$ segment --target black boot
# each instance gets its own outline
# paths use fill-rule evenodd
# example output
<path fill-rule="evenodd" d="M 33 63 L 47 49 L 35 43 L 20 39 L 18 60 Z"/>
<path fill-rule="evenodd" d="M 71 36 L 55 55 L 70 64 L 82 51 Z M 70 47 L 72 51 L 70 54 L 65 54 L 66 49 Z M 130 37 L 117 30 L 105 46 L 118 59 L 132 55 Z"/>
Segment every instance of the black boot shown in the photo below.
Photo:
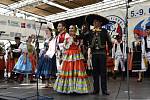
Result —
<path fill-rule="evenodd" d="M 121 80 L 124 81 L 125 79 L 125 72 L 123 71 L 121 76 Z"/>
<path fill-rule="evenodd" d="M 114 71 L 113 75 L 112 76 L 112 77 L 115 81 L 117 77 L 116 78 L 117 71 Z"/>

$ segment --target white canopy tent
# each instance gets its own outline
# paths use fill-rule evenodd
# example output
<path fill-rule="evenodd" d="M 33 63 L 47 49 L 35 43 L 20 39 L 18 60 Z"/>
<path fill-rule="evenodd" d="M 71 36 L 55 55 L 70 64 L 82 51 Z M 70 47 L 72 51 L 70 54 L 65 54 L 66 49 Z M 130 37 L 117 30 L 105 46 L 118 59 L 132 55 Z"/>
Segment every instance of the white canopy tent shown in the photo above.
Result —
<path fill-rule="evenodd" d="M 54 22 L 61 20 L 69 19 L 71 18 L 80 16 L 85 15 L 90 13 L 94 13 L 98 11 L 103 11 L 117 8 L 124 7 L 127 0 L 95 0 L 98 1 L 92 4 L 78 7 L 72 9 L 62 5 L 55 2 L 54 1 L 56 0 L 18 0 L 20 1 L 7 5 L 3 5 L 5 4 L 0 3 L 0 14 L 7 15 L 14 15 L 14 12 L 17 17 L 20 17 L 33 20 L 42 20 Z M 28 12 L 23 10 L 20 10 L 20 8 L 25 7 L 31 5 L 33 6 L 31 7 L 36 7 L 42 5 L 43 3 L 48 5 L 56 7 L 60 9 L 62 9 L 65 11 L 62 11 L 59 13 L 50 14 L 46 16 L 45 15 L 41 16 L 33 13 L 32 12 Z M 130 5 L 134 5 L 135 4 L 145 2 L 150 0 L 130 0 Z M 72 2 L 76 0 L 62 0 L 61 0 L 59 1 L 68 2 Z M 64 2 L 63 4 L 65 4 Z M 77 0 L 78 1 L 80 0 Z"/>

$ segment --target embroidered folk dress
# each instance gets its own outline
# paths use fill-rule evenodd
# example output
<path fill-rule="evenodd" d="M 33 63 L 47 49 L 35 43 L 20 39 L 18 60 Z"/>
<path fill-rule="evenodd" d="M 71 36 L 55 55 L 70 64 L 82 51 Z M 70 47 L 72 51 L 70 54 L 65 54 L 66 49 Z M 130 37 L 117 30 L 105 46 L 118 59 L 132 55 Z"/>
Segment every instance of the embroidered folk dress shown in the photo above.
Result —
<path fill-rule="evenodd" d="M 92 82 L 90 78 L 86 73 L 86 67 L 84 63 L 84 58 L 79 48 L 79 47 L 74 41 L 72 37 L 69 37 L 65 43 L 64 47 L 67 49 L 64 52 L 63 60 L 62 65 L 62 70 L 58 76 L 55 82 L 54 86 L 54 90 L 55 90 L 60 93 L 64 93 L 68 94 L 71 93 L 88 93 L 92 92 L 93 88 L 92 86 Z"/>

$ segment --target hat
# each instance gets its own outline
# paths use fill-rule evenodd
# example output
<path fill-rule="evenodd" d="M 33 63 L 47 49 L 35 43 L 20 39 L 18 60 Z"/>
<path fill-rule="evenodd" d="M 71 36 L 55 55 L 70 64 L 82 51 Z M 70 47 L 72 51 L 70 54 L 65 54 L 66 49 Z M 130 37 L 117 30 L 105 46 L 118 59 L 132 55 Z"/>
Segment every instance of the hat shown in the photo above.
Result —
<path fill-rule="evenodd" d="M 150 29 L 150 26 L 146 26 L 146 30 L 149 29 Z"/>
<path fill-rule="evenodd" d="M 117 35 L 116 34 L 115 39 L 119 40 L 117 39 L 122 39 L 122 36 L 121 35 Z"/>
<path fill-rule="evenodd" d="M 20 37 L 16 36 L 15 35 L 15 40 L 18 39 L 16 40 L 20 40 Z"/>
<path fill-rule="evenodd" d="M 60 22 L 64 22 L 66 24 L 66 28 L 69 28 L 70 25 L 77 25 L 80 29 L 82 25 L 85 21 L 85 17 L 87 16 L 79 16 L 81 17 L 70 18 L 72 19 L 67 19 L 62 21 L 56 22 L 53 23 L 55 29 L 56 28 L 57 28 L 58 23 Z"/>
<path fill-rule="evenodd" d="M 21 33 L 15 33 L 15 39 L 20 39 L 21 37 Z"/>
<path fill-rule="evenodd" d="M 79 17 L 78 17 L 66 20 L 66 24 L 70 25 L 68 26 L 73 25 L 77 25 L 79 29 L 80 27 L 81 29 L 81 27 L 85 21 L 85 17 L 87 16 L 81 16 Z"/>
<path fill-rule="evenodd" d="M 102 26 L 108 24 L 109 22 L 110 21 L 106 18 L 102 16 L 95 14 L 91 14 L 86 16 L 86 20 L 90 25 L 94 25 L 93 24 L 94 19 L 96 19 L 102 22 Z"/>

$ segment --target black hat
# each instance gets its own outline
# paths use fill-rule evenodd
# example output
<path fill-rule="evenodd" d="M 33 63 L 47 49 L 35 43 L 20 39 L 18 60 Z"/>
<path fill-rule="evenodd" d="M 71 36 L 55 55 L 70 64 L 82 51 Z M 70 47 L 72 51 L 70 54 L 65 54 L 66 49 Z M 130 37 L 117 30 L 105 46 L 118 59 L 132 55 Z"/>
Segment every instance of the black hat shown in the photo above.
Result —
<path fill-rule="evenodd" d="M 122 36 L 121 35 L 117 35 L 116 34 L 115 39 L 117 39 L 117 40 L 122 38 Z"/>
<path fill-rule="evenodd" d="M 20 37 L 16 36 L 15 39 L 16 40 L 20 40 Z"/>
<path fill-rule="evenodd" d="M 69 27 L 71 25 L 77 25 L 80 29 L 81 27 L 85 21 L 85 17 L 87 16 L 79 16 L 81 17 L 77 17 L 75 18 L 69 19 L 65 21 L 67 25 L 68 23 Z"/>
<path fill-rule="evenodd" d="M 91 14 L 86 16 L 86 20 L 90 25 L 94 25 L 93 24 L 94 19 L 96 19 L 102 22 L 102 25 L 105 25 L 109 23 L 109 20 L 106 18 L 102 16 L 95 14 Z"/>
<path fill-rule="evenodd" d="M 69 28 L 70 25 L 76 25 L 80 28 L 85 21 L 85 17 L 87 16 L 79 16 L 81 17 L 70 18 L 72 19 L 67 19 L 62 21 L 56 22 L 53 23 L 55 29 L 56 28 L 57 28 L 58 23 L 63 22 L 66 24 L 66 28 Z"/>
<path fill-rule="evenodd" d="M 145 27 L 147 28 L 145 29 L 150 29 L 150 25 Z"/>
<path fill-rule="evenodd" d="M 15 39 L 16 39 L 20 40 L 21 36 L 21 33 L 15 33 Z"/>

